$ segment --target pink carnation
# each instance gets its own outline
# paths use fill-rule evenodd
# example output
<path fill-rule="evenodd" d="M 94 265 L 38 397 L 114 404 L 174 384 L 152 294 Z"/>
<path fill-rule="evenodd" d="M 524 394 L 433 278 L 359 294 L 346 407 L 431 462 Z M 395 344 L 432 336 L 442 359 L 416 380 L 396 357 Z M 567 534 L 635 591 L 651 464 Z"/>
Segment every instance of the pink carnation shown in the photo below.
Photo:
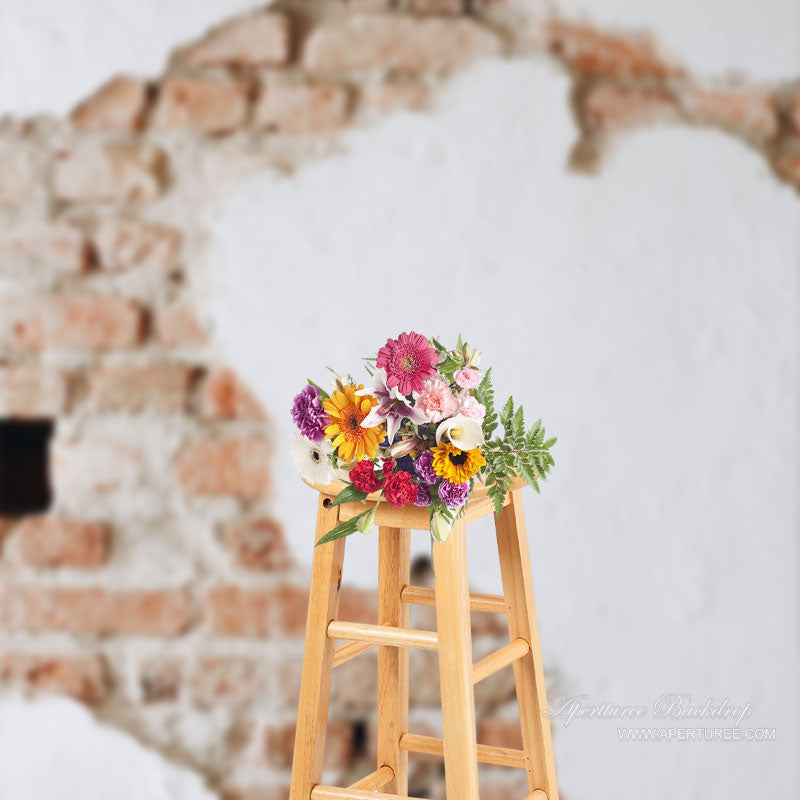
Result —
<path fill-rule="evenodd" d="M 426 381 L 422 392 L 417 399 L 415 407 L 421 409 L 430 422 L 438 422 L 455 415 L 458 409 L 458 403 L 449 385 L 444 379 L 436 377 Z"/>
<path fill-rule="evenodd" d="M 481 379 L 481 375 L 480 370 L 469 368 L 459 370 L 454 373 L 454 379 L 456 384 L 460 387 L 466 389 L 471 389 L 477 387 Z"/>
<path fill-rule="evenodd" d="M 477 421 L 483 423 L 486 411 L 485 406 L 478 402 L 476 398 L 470 395 L 468 391 L 464 391 L 459 394 L 457 400 L 459 413 L 463 416 Z"/>

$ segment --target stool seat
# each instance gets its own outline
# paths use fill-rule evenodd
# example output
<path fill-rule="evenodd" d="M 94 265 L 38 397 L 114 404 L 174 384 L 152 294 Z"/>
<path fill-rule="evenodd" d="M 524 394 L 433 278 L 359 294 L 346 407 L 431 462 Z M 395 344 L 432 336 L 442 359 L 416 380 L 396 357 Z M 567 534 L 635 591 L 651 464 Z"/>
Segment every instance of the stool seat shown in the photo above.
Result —
<path fill-rule="evenodd" d="M 375 492 L 368 495 L 363 502 L 358 501 L 341 504 L 338 521 L 344 522 L 358 515 L 370 507 L 376 507 L 375 525 L 380 526 L 408 528 L 415 530 L 429 530 L 430 521 L 429 508 L 409 505 L 401 509 L 395 509 L 384 500 L 378 501 L 381 493 Z M 463 516 L 464 523 L 469 523 L 494 512 L 494 505 L 488 494 L 488 490 L 484 483 L 476 481 L 471 492 L 466 512 Z M 303 480 L 306 484 L 328 499 L 328 503 L 349 485 L 339 480 L 328 484 L 316 484 Z M 510 490 L 505 499 L 504 506 L 510 502 L 511 493 L 527 485 L 522 478 L 514 478 Z"/>
<path fill-rule="evenodd" d="M 435 588 L 410 585 L 410 529 L 429 530 L 429 508 L 412 506 L 395 509 L 374 492 L 363 500 L 333 505 L 334 498 L 347 486 L 342 481 L 324 485 L 307 484 L 319 493 L 315 542 L 338 525 L 373 507 L 379 532 L 378 624 L 365 624 L 338 618 L 346 538 L 333 539 L 314 548 L 302 676 L 289 800 L 414 800 L 408 797 L 408 755 L 419 753 L 443 757 L 447 800 L 479 800 L 478 762 L 523 769 L 527 777 L 527 800 L 559 800 L 520 488 L 524 482 L 518 478 L 507 494 L 499 515 L 484 484 L 475 484 L 465 513 L 456 519 L 447 541 L 432 543 Z M 347 787 L 324 786 L 321 781 L 332 672 L 335 668 L 377 646 L 378 653 L 377 722 L 377 761 L 375 771 Z M 509 665 L 513 668 L 523 745 L 521 750 L 479 744 L 476 735 L 474 685 Z M 409 648 L 438 652 L 442 709 L 442 739 L 409 731 Z M 494 516 L 503 588 L 503 595 L 472 594 L 468 590 L 466 524 L 490 513 Z M 509 643 L 473 664 L 470 611 L 507 615 Z M 412 604 L 436 606 L 436 631 L 410 629 L 408 607 Z"/>

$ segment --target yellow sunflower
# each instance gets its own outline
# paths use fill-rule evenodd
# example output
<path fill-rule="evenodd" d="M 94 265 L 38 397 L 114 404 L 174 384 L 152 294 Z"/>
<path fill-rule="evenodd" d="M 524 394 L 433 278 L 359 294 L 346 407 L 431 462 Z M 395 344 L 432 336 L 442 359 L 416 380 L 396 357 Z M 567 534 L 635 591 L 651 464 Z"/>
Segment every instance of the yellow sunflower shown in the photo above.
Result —
<path fill-rule="evenodd" d="M 467 481 L 481 469 L 486 463 L 479 447 L 464 451 L 460 450 L 450 443 L 444 443 L 432 449 L 433 456 L 432 467 L 435 473 L 453 483 L 463 483 Z"/>
<path fill-rule="evenodd" d="M 355 392 L 363 389 L 363 385 L 345 385 L 342 391 L 334 391 L 329 398 L 323 400 L 323 406 L 330 419 L 330 423 L 324 428 L 325 438 L 332 440 L 332 447 L 337 448 L 340 461 L 349 462 L 362 459 L 364 455 L 371 459 L 375 457 L 378 445 L 384 438 L 384 424 L 369 428 L 361 427 L 361 423 L 377 403 L 377 399 L 371 396 L 356 396 Z"/>

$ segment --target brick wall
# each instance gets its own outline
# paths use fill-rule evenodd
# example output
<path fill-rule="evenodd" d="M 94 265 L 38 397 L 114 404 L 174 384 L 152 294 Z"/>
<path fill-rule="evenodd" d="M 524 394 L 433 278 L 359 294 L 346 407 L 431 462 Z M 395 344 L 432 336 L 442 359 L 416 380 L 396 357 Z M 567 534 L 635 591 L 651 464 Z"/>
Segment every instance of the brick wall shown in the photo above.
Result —
<path fill-rule="evenodd" d="M 423 109 L 447 76 L 480 57 L 553 57 L 570 73 L 580 137 L 573 148 L 573 168 L 596 168 L 610 143 L 635 126 L 663 123 L 714 126 L 758 149 L 780 178 L 800 187 L 800 100 L 794 88 L 702 79 L 664 57 L 653 40 L 541 15 L 525 17 L 516 3 L 447 0 L 304 2 L 297 0 L 224 23 L 176 52 L 160 77 L 117 76 L 103 85 L 69 117 L 0 120 L 0 293 L 0 419 L 55 419 L 49 466 L 54 498 L 47 513 L 0 518 L 0 678 L 6 685 L 66 693 L 163 752 L 203 771 L 227 798 L 274 800 L 286 796 L 305 612 L 304 575 L 293 564 L 270 502 L 271 428 L 265 410 L 219 357 L 201 311 L 215 267 L 209 219 L 236 183 L 259 168 L 289 170 L 334 151 L 341 128 L 365 124 L 398 108 Z M 329 761 L 336 781 L 348 782 L 371 770 L 375 656 L 352 661 L 336 675 Z M 480 737 L 486 742 L 515 746 L 511 677 L 502 673 L 478 687 Z M 436 729 L 438 694 L 431 654 L 419 653 L 412 662 L 416 729 Z M 416 758 L 411 792 L 437 798 L 442 792 L 439 763 Z M 372 620 L 375 597 L 354 590 L 345 595 L 343 617 Z M 476 657 L 496 646 L 504 634 L 493 621 L 475 617 Z M 523 795 L 520 784 L 487 772 L 496 800 Z M 433 626 L 430 610 L 417 609 L 415 627 Z"/>

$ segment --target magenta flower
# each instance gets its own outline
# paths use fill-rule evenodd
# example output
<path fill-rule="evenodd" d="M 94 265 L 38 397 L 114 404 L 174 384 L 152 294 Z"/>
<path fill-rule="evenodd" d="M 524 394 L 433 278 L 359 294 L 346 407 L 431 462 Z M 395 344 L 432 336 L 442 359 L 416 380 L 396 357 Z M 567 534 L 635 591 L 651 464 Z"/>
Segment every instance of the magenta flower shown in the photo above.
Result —
<path fill-rule="evenodd" d="M 387 425 L 387 435 L 390 446 L 403 420 L 408 419 L 417 424 L 425 423 L 427 419 L 422 411 L 409 404 L 399 393 L 397 388 L 389 388 L 385 370 L 380 368 L 375 371 L 373 389 L 361 389 L 355 393 L 360 396 L 369 395 L 373 396 L 379 401 L 361 423 L 361 427 L 368 428 L 377 426 L 385 421 Z"/>
<path fill-rule="evenodd" d="M 378 352 L 376 366 L 386 369 L 386 383 L 389 388 L 397 388 L 402 395 L 409 395 L 413 391 L 419 392 L 423 390 L 424 380 L 435 374 L 438 357 L 436 350 L 430 346 L 427 338 L 412 331 L 411 333 L 401 333 L 396 340 L 388 339 L 386 343 Z"/>
<path fill-rule="evenodd" d="M 321 442 L 324 437 L 324 428 L 331 421 L 322 406 L 320 389 L 308 383 L 294 399 L 291 411 L 292 417 L 297 427 L 304 436 L 314 442 Z"/>
<path fill-rule="evenodd" d="M 459 483 L 453 483 L 447 480 L 442 480 L 438 488 L 438 493 L 440 498 L 449 509 L 458 508 L 463 506 L 469 496 L 470 486 L 469 482 Z"/>
<path fill-rule="evenodd" d="M 424 450 L 415 460 L 414 465 L 414 469 L 420 481 L 426 484 L 431 485 L 437 481 L 438 477 L 432 467 L 433 459 L 433 454 L 431 450 Z"/>
<path fill-rule="evenodd" d="M 426 507 L 431 505 L 431 499 L 427 488 L 418 484 L 417 489 L 417 496 L 413 504 L 420 507 Z"/>

